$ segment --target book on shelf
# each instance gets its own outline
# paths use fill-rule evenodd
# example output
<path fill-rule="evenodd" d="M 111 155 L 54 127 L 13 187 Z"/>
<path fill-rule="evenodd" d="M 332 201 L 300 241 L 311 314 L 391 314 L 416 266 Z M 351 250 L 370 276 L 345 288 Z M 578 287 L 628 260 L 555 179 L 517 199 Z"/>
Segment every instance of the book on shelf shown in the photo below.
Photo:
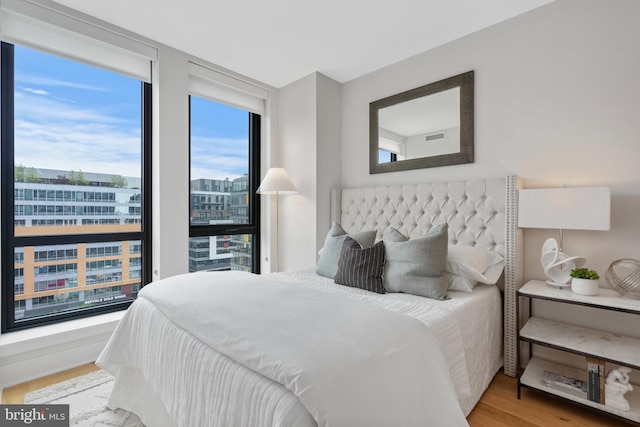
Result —
<path fill-rule="evenodd" d="M 543 385 L 572 394 L 578 397 L 584 398 L 586 399 L 588 395 L 588 385 L 587 381 L 576 379 L 557 373 L 546 370 L 543 373 L 541 381 Z"/>
<path fill-rule="evenodd" d="M 599 402 L 599 374 L 597 368 L 594 370 L 589 368 L 587 372 L 588 376 L 587 378 L 588 386 L 588 390 L 587 397 L 589 401 Z"/>
<path fill-rule="evenodd" d="M 605 373 L 605 361 L 591 357 L 586 357 L 587 367 L 587 374 L 588 390 L 587 397 L 589 400 L 603 404 L 605 403 L 605 392 L 604 388 L 606 376 Z"/>

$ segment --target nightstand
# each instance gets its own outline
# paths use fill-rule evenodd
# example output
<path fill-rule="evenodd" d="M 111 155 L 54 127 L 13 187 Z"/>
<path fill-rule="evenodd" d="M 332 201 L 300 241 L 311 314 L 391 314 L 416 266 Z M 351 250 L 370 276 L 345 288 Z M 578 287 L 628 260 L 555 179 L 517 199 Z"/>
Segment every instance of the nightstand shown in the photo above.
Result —
<path fill-rule="evenodd" d="M 557 289 L 547 286 L 545 282 L 534 280 L 527 283 L 518 290 L 518 297 L 528 298 L 530 317 L 518 331 L 518 342 L 528 342 L 531 355 L 531 346 L 535 344 L 636 369 L 640 369 L 640 339 L 621 336 L 597 330 L 537 317 L 532 312 L 532 299 L 539 299 L 565 304 L 572 304 L 589 307 L 595 310 L 610 310 L 640 315 L 640 300 L 622 298 L 612 289 L 600 288 L 597 296 L 583 296 L 564 289 Z M 549 371 L 572 378 L 587 381 L 586 358 L 584 369 L 578 369 L 532 356 L 518 379 L 518 398 L 520 399 L 522 387 L 533 389 L 600 411 L 608 413 L 632 424 L 640 425 L 640 386 L 636 386 L 633 391 L 627 392 L 624 396 L 631 406 L 631 411 L 624 411 L 545 385 L 542 380 L 544 371 Z M 637 324 L 640 328 L 640 316 Z M 521 366 L 520 357 L 517 358 Z"/>

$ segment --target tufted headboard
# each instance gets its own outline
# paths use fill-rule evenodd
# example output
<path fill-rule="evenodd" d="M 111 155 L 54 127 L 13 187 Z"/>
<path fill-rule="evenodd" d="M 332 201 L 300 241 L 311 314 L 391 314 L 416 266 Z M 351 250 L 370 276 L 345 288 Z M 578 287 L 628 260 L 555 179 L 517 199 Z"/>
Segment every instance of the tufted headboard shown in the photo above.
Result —
<path fill-rule="evenodd" d="M 484 247 L 497 252 L 505 258 L 504 287 L 504 370 L 506 375 L 515 376 L 517 365 L 517 329 L 516 291 L 522 284 L 522 232 L 517 229 L 517 189 L 521 188 L 521 180 L 516 176 L 502 178 L 476 179 L 472 180 L 368 187 L 345 189 L 331 189 L 331 220 L 339 223 L 348 233 L 375 229 L 380 240 L 392 226 L 411 238 L 421 236 L 435 226 L 446 222 L 449 226 L 449 244 Z"/>

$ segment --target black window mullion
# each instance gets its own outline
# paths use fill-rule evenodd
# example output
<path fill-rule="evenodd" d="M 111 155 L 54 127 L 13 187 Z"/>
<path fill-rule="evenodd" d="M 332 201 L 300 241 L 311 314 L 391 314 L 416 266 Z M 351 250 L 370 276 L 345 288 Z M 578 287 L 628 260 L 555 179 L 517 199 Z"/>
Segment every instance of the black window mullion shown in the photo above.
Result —
<path fill-rule="evenodd" d="M 254 225 L 240 224 L 222 224 L 224 225 L 196 226 L 191 226 L 189 232 L 189 237 L 202 237 L 218 235 L 231 235 L 252 234 L 258 232 L 258 227 Z"/>
<path fill-rule="evenodd" d="M 63 235 L 59 235 L 19 236 L 13 237 L 12 241 L 13 247 L 30 246 L 41 246 L 86 243 L 118 242 L 122 241 L 141 240 L 146 236 L 141 232 L 128 232 L 124 233 L 87 234 Z"/>
<path fill-rule="evenodd" d="M 151 151 L 152 145 L 152 84 L 142 82 L 142 87 L 142 143 L 142 167 L 141 182 L 142 186 L 141 215 L 142 222 L 141 226 L 142 256 L 141 288 L 152 281 L 152 188 L 152 155 Z"/>
<path fill-rule="evenodd" d="M 250 112 L 249 117 L 249 139 L 250 143 L 249 150 L 249 181 L 248 186 L 250 205 L 250 215 L 251 221 L 255 226 L 252 245 L 252 271 L 255 273 L 260 273 L 260 197 L 256 193 L 260 183 L 260 155 L 261 121 L 261 116 Z"/>
<path fill-rule="evenodd" d="M 14 229 L 14 151 L 13 147 L 14 131 L 14 46 L 2 41 L 0 49 L 0 72 L 1 76 L 0 91 L 0 125 L 1 129 L 0 168 L 1 191 L 0 198 L 2 205 L 2 216 L 0 220 L 2 237 L 1 236 L 2 287 L 0 291 L 2 303 L 2 322 L 1 332 L 5 332 L 8 326 L 13 324 L 15 307 L 14 292 L 14 247 L 13 243 Z"/>

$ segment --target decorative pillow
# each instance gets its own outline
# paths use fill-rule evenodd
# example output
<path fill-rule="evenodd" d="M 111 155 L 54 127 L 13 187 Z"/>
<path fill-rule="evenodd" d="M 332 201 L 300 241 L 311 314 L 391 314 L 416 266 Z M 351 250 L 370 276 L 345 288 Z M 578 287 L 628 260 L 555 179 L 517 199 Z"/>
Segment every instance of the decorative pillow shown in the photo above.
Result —
<path fill-rule="evenodd" d="M 351 237 L 359 243 L 364 248 L 370 247 L 375 243 L 376 234 L 375 230 L 353 233 L 348 235 L 339 224 L 334 222 L 326 237 L 325 242 L 320 254 L 316 269 L 316 274 L 333 279 L 334 279 L 337 271 L 339 258 L 343 243 L 347 236 Z"/>
<path fill-rule="evenodd" d="M 383 284 L 386 292 L 403 292 L 435 299 L 448 299 L 447 292 L 447 282 L 443 274 L 446 263 L 448 247 L 448 226 L 444 224 L 436 227 L 420 238 L 409 240 L 397 230 L 392 228 L 385 238 L 385 273 L 383 277 Z"/>
<path fill-rule="evenodd" d="M 495 284 L 502 273 L 504 266 L 504 259 L 497 253 L 484 248 L 456 245 L 450 245 L 448 249 L 448 256 L 446 266 L 446 271 L 451 273 L 479 283 L 488 284 Z"/>
<path fill-rule="evenodd" d="M 347 236 L 344 241 L 341 251 L 337 272 L 335 276 L 335 283 L 382 294 L 385 293 L 382 281 L 384 266 L 384 243 L 381 241 L 368 248 L 362 248 L 357 241 Z"/>
<path fill-rule="evenodd" d="M 468 279 L 464 277 L 445 272 L 444 274 L 447 281 L 449 291 L 455 291 L 472 292 L 477 284 L 477 282 Z"/>

